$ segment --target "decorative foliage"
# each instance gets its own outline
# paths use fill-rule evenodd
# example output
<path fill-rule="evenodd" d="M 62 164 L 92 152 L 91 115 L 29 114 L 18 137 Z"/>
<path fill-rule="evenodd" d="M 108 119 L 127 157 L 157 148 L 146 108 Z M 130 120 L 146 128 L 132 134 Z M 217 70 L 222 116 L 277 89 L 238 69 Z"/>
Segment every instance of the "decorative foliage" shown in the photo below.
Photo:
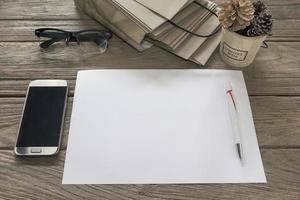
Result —
<path fill-rule="evenodd" d="M 270 35 L 272 30 L 272 25 L 273 23 L 272 16 L 263 2 L 261 0 L 252 3 L 250 0 L 228 0 L 220 5 L 220 9 L 218 13 L 219 20 L 223 26 L 225 28 L 231 31 L 236 32 L 242 35 L 251 37 L 263 35 Z"/>
<path fill-rule="evenodd" d="M 243 35 L 251 37 L 263 35 L 268 35 L 271 33 L 272 29 L 272 15 L 264 12 L 255 17 L 253 21 L 249 27 L 243 31 Z"/>
<path fill-rule="evenodd" d="M 264 3 L 260 1 L 255 1 L 257 2 L 253 2 L 253 5 L 255 9 L 255 11 L 254 15 L 256 16 L 263 12 L 265 12 L 267 8 Z"/>
<path fill-rule="evenodd" d="M 249 26 L 245 29 L 239 32 L 240 34 L 251 37 L 263 35 L 270 35 L 272 30 L 272 25 L 273 23 L 272 16 L 269 12 L 265 5 L 260 1 L 256 1 L 258 2 L 254 2 L 253 5 L 255 9 L 255 15 L 252 21 L 251 20 L 251 25 Z"/>
<path fill-rule="evenodd" d="M 253 5 L 251 1 L 249 0 L 230 0 L 225 2 L 220 5 L 220 9 L 218 13 L 219 20 L 223 26 L 223 27 L 228 29 L 231 31 L 237 31 L 245 29 L 246 27 L 250 25 L 251 21 L 254 17 L 254 14 L 255 10 Z"/>

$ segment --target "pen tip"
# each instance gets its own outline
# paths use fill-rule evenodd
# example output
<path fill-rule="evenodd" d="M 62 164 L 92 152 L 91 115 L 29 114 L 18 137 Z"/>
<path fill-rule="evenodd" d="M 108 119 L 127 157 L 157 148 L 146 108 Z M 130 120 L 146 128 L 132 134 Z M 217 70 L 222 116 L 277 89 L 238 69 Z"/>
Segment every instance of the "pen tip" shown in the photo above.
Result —
<path fill-rule="evenodd" d="M 237 148 L 238 154 L 240 159 L 242 160 L 242 153 L 241 144 L 237 144 Z"/>

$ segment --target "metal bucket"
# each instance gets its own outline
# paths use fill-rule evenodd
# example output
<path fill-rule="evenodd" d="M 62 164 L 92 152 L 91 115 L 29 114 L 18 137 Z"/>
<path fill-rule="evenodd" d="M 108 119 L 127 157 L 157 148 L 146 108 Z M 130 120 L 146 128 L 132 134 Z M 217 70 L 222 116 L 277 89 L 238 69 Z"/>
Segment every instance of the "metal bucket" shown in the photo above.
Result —
<path fill-rule="evenodd" d="M 226 29 L 223 29 L 223 36 L 220 45 L 220 53 L 222 58 L 225 63 L 231 66 L 238 67 L 244 67 L 248 66 L 253 62 L 256 55 L 263 42 L 266 38 L 267 36 L 265 35 L 253 37 L 247 37 L 234 32 L 232 32 Z"/>

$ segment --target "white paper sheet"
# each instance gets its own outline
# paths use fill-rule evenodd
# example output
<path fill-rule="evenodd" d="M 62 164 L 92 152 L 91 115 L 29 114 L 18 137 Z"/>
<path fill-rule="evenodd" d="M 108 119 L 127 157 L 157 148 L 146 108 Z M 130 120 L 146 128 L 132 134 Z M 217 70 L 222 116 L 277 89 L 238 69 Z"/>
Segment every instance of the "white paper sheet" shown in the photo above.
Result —
<path fill-rule="evenodd" d="M 266 182 L 264 171 L 258 145 L 248 97 L 242 73 L 238 71 L 212 70 L 93 70 L 91 71 L 79 71 L 77 78 L 65 164 L 63 179 L 63 184 L 155 184 L 178 183 L 237 183 Z M 241 137 L 245 158 L 244 162 L 240 161 L 233 138 L 226 99 L 225 85 L 230 81 L 234 91 L 240 124 Z"/>

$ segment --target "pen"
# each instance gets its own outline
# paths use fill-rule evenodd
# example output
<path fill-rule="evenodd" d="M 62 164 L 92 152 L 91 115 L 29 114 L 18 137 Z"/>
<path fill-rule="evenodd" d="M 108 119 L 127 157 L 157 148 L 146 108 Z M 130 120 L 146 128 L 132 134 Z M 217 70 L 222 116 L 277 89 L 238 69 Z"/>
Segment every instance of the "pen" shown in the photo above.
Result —
<path fill-rule="evenodd" d="M 229 111 L 231 122 L 232 128 L 233 130 L 234 140 L 237 150 L 240 160 L 244 159 L 243 158 L 243 153 L 241 141 L 240 136 L 240 130 L 238 120 L 237 109 L 236 105 L 236 101 L 233 94 L 233 90 L 231 85 L 229 84 L 227 88 L 226 94 L 228 102 Z"/>

